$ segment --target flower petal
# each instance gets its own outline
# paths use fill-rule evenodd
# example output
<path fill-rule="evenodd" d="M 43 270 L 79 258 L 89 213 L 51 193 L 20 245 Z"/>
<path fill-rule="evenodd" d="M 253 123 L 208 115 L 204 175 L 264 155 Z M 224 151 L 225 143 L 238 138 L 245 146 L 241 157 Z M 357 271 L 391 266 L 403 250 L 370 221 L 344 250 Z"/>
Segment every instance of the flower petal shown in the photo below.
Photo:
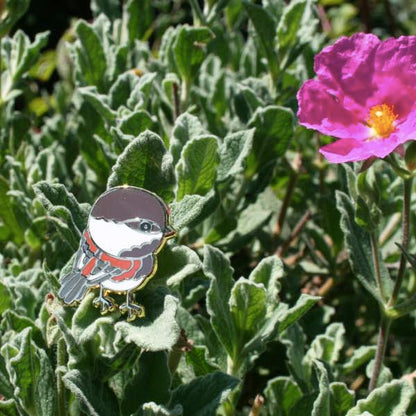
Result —
<path fill-rule="evenodd" d="M 395 76 L 383 74 L 378 74 L 373 78 L 377 85 L 377 89 L 373 92 L 373 96 L 368 98 L 366 105 L 368 109 L 376 105 L 384 104 L 393 105 L 394 111 L 398 116 L 398 123 L 408 118 L 409 113 L 416 102 L 416 79 L 415 81 L 415 85 L 410 86 L 404 83 L 398 74 Z"/>
<path fill-rule="evenodd" d="M 366 100 L 371 96 L 377 87 L 373 82 L 375 56 L 378 47 L 381 42 L 377 37 L 371 34 L 359 33 L 349 37 L 342 37 L 334 44 L 323 49 L 315 58 L 315 63 L 314 68 L 319 80 L 329 88 L 332 88 L 335 95 L 343 94 L 351 99 L 350 105 L 357 104 L 357 109 L 366 110 Z"/>
<path fill-rule="evenodd" d="M 396 129 L 393 134 L 397 136 L 401 144 L 409 140 L 416 140 L 416 106 L 415 104 L 408 114 L 406 118 L 402 122 L 397 125 Z"/>
<path fill-rule="evenodd" d="M 387 75 L 398 78 L 404 83 L 410 85 L 414 85 L 416 81 L 416 36 L 402 36 L 398 38 L 390 38 L 380 43 L 377 49 L 375 64 L 375 74 Z"/>
<path fill-rule="evenodd" d="M 330 135 L 342 138 L 357 138 L 365 140 L 368 136 L 368 127 L 364 125 L 360 116 L 351 111 L 347 110 L 339 100 L 328 92 L 326 90 L 319 81 L 314 80 L 310 80 L 305 82 L 298 92 L 297 97 L 299 105 L 299 109 L 297 115 L 301 124 L 309 128 L 315 129 L 326 135 Z"/>
<path fill-rule="evenodd" d="M 320 153 L 324 155 L 327 160 L 332 163 L 336 163 L 351 162 L 365 160 L 371 157 L 383 158 L 391 153 L 401 144 L 398 137 L 393 135 L 389 137 L 390 138 L 368 141 L 359 141 L 352 139 L 340 139 L 335 142 L 325 146 L 320 149 Z"/>

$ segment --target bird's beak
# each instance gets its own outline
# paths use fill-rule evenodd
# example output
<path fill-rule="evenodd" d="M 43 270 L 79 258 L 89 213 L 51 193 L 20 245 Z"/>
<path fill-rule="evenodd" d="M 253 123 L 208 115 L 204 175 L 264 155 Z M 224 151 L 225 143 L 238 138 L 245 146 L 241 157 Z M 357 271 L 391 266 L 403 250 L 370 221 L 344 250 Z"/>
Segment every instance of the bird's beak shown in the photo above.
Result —
<path fill-rule="evenodd" d="M 166 225 L 164 233 L 165 238 L 170 238 L 174 237 L 177 233 L 170 225 Z"/>

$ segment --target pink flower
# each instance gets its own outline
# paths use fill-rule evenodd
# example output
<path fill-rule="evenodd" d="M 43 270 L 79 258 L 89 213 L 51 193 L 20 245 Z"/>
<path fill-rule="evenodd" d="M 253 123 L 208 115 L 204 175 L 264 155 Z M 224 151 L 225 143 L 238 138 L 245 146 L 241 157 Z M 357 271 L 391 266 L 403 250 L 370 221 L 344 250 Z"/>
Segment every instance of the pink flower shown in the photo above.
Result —
<path fill-rule="evenodd" d="M 350 37 L 342 37 L 334 45 L 324 48 L 315 58 L 314 68 L 318 79 L 307 80 L 297 94 L 299 106 L 298 116 L 300 124 L 338 138 L 335 142 L 321 148 L 320 152 L 331 162 L 336 163 L 365 160 L 373 157 L 384 158 L 406 141 L 416 139 L 416 36 L 403 36 L 397 39 L 393 38 L 383 41 L 371 34 L 358 33 Z"/>

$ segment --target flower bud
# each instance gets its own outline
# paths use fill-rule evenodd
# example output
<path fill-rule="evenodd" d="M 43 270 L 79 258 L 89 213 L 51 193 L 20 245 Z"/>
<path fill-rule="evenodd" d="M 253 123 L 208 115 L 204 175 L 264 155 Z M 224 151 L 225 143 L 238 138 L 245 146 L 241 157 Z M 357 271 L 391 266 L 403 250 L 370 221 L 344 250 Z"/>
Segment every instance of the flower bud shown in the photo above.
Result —
<path fill-rule="evenodd" d="M 416 141 L 412 141 L 408 147 L 407 147 L 405 155 L 405 161 L 408 171 L 412 171 L 416 169 Z"/>

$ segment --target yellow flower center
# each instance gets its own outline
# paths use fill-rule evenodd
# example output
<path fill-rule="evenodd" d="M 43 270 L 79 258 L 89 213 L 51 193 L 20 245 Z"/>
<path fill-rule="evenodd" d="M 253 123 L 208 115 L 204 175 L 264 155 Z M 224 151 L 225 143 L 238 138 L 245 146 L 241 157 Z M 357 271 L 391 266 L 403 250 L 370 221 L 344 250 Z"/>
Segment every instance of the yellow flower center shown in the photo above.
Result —
<path fill-rule="evenodd" d="M 369 118 L 367 120 L 368 125 L 372 128 L 378 137 L 385 138 L 389 136 L 395 129 L 395 120 L 397 119 L 398 115 L 394 113 L 394 107 L 386 104 L 372 106 L 370 110 Z"/>

